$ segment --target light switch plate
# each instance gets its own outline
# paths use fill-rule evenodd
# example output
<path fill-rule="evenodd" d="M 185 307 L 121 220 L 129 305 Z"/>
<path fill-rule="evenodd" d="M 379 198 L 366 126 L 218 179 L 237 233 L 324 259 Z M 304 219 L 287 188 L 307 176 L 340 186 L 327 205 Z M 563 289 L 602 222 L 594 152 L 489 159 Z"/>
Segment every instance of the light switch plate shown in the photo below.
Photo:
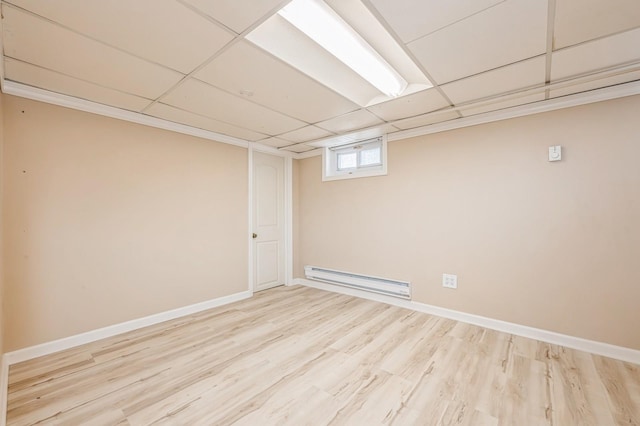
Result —
<path fill-rule="evenodd" d="M 549 147 L 549 160 L 550 162 L 555 161 L 560 161 L 562 157 L 562 147 L 558 145 L 559 146 L 553 146 Z"/>

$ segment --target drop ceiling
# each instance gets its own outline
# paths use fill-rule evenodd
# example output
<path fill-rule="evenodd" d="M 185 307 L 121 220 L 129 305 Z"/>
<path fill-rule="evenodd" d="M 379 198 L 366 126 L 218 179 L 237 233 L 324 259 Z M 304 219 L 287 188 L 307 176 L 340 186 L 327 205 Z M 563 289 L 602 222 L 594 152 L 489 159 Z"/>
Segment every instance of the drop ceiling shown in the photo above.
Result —
<path fill-rule="evenodd" d="M 334 90 L 251 42 L 250 34 L 273 17 L 289 1 L 275 0 L 120 0 L 8 0 L 1 3 L 4 80 L 161 119 L 295 153 L 309 152 L 328 142 L 347 142 L 362 135 L 391 134 L 516 106 L 527 105 L 640 79 L 640 3 L 635 0 L 327 0 L 335 10 L 359 10 L 377 18 L 376 29 L 353 26 L 368 40 L 384 28 L 434 87 L 370 106 L 335 88 L 357 89 L 353 75 L 332 71 L 334 58 L 319 59 L 315 66 L 336 80 Z M 300 48 L 298 55 L 306 55 L 308 50 Z"/>

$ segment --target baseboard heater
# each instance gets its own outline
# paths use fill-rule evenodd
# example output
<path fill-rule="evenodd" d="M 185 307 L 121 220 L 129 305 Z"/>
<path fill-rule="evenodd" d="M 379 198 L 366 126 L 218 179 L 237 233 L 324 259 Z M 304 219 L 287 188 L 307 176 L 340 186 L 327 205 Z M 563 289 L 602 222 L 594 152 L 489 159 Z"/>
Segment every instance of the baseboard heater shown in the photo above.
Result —
<path fill-rule="evenodd" d="M 407 299 L 411 298 L 409 282 L 400 281 L 358 274 L 310 266 L 304 266 L 306 279 L 315 280 L 371 292 Z"/>

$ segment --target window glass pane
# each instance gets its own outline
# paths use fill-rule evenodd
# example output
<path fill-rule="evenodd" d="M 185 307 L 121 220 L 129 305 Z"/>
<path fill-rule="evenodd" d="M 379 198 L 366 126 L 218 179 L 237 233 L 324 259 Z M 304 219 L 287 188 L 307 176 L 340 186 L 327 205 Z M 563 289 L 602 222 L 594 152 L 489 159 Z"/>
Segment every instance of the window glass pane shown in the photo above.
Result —
<path fill-rule="evenodd" d="M 360 151 L 360 166 L 364 166 L 379 165 L 381 164 L 381 149 L 379 146 L 374 148 L 368 149 L 364 149 Z"/>
<path fill-rule="evenodd" d="M 348 153 L 339 153 L 337 156 L 337 165 L 338 170 L 342 170 L 349 169 L 357 167 L 357 152 L 350 152 Z"/>

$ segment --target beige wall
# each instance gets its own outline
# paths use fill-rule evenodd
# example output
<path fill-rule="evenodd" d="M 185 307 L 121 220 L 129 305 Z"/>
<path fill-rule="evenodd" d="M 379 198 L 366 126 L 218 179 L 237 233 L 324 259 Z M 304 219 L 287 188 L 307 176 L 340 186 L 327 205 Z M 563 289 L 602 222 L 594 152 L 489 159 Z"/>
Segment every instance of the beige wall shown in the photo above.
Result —
<path fill-rule="evenodd" d="M 636 96 L 389 143 L 389 176 L 321 183 L 321 158 L 316 157 L 299 161 L 299 216 L 298 273 L 308 264 L 411 281 L 416 301 L 640 350 L 639 310 L 640 290 L 640 119 L 640 96 Z M 442 273 L 458 274 L 459 287 L 456 291 L 441 287 Z M 548 145 L 563 145 L 563 162 L 547 162 Z"/>
<path fill-rule="evenodd" d="M 247 290 L 247 149 L 236 147 L 5 95 L 4 100 L 4 200 L 6 328 L 5 349 L 9 351 L 183 306 Z"/>

